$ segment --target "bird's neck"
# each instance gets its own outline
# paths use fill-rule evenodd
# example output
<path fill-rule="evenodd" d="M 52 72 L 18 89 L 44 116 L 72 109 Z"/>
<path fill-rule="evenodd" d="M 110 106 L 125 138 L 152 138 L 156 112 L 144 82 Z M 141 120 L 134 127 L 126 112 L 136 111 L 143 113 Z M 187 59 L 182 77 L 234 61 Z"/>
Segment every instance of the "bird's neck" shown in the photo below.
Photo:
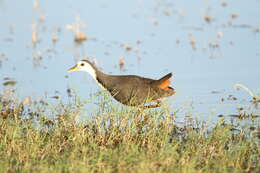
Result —
<path fill-rule="evenodd" d="M 96 71 L 96 79 L 95 79 L 98 84 L 102 89 L 106 89 L 107 85 L 106 82 L 107 74 L 104 73 L 100 71 Z"/>
<path fill-rule="evenodd" d="M 97 83 L 102 89 L 105 89 L 105 80 L 103 79 L 107 78 L 104 76 L 108 76 L 106 74 L 98 70 L 97 68 L 90 65 L 86 67 L 83 71 L 88 72 Z"/>

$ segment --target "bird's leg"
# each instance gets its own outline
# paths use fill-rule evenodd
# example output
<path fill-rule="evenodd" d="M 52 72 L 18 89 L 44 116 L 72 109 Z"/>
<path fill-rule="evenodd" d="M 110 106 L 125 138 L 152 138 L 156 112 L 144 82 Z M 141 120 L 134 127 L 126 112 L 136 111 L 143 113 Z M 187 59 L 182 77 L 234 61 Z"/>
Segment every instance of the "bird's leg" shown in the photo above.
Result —
<path fill-rule="evenodd" d="M 143 113 L 144 115 L 144 109 L 142 107 L 138 107 L 138 109 L 136 114 L 139 118 Z"/>
<path fill-rule="evenodd" d="M 160 107 L 162 104 L 163 103 L 159 100 L 155 100 L 156 103 L 158 103 L 154 106 Z"/>
<path fill-rule="evenodd" d="M 143 132 L 143 127 L 147 124 L 148 124 L 150 120 L 150 116 L 146 114 L 145 114 L 144 110 L 147 109 L 152 108 L 156 108 L 161 106 L 161 101 L 159 100 L 155 100 L 152 102 L 156 102 L 157 103 L 153 105 L 141 106 L 138 107 L 138 112 L 134 115 L 136 115 L 135 117 L 135 121 L 134 121 L 136 124 L 138 130 L 138 134 L 144 133 Z"/>

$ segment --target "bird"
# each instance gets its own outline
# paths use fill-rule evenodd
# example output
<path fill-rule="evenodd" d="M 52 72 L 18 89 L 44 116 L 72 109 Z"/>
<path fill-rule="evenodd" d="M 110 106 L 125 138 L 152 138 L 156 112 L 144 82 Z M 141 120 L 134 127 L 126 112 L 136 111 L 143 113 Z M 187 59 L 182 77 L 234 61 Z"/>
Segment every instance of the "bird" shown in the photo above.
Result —
<path fill-rule="evenodd" d="M 135 75 L 112 75 L 106 74 L 101 71 L 92 63 L 88 60 L 84 59 L 79 61 L 76 65 L 67 70 L 67 72 L 81 71 L 89 73 L 97 83 L 102 88 L 106 90 L 110 93 L 113 98 L 124 105 L 146 109 L 149 108 L 156 108 L 161 106 L 161 102 L 159 99 L 166 97 L 172 96 L 176 92 L 173 88 L 169 86 L 171 77 L 172 77 L 172 73 L 169 73 L 157 80 L 143 77 Z"/>

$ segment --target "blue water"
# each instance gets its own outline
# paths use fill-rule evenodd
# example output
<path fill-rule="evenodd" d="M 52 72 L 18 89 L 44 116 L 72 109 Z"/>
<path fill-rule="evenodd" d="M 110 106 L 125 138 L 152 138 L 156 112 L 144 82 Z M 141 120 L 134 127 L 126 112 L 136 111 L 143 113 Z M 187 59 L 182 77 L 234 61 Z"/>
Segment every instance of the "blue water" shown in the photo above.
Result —
<path fill-rule="evenodd" d="M 178 116 L 185 116 L 191 111 L 196 116 L 205 120 L 216 119 L 217 114 L 229 114 L 237 112 L 237 107 L 250 105 L 251 97 L 243 90 L 238 91 L 233 88 L 234 83 L 242 83 L 259 96 L 260 90 L 260 21 L 260 2 L 256 0 L 248 1 L 239 0 L 230 2 L 213 0 L 195 1 L 182 0 L 174 1 L 167 0 L 97 1 L 71 0 L 57 1 L 46 0 L 42 1 L 16 1 L 0 0 L 0 60 L 1 64 L 0 73 L 0 81 L 4 82 L 3 78 L 10 77 L 16 80 L 17 84 L 11 88 L 16 89 L 16 94 L 22 99 L 30 95 L 34 99 L 49 98 L 54 95 L 60 95 L 62 99 L 66 100 L 66 88 L 74 88 L 83 100 L 89 99 L 91 94 L 100 90 L 92 78 L 83 72 L 67 73 L 66 70 L 75 64 L 79 59 L 88 58 L 97 62 L 97 66 L 105 72 L 113 74 L 133 74 L 151 78 L 159 78 L 169 72 L 173 72 L 172 85 L 178 93 L 166 100 L 174 111 L 181 108 L 183 112 Z M 70 30 L 66 29 L 69 24 L 75 24 L 79 18 L 81 22 L 81 30 L 89 39 L 81 44 L 74 43 L 74 33 Z M 39 41 L 34 47 L 32 43 L 32 23 L 37 25 L 36 29 Z M 123 56 L 125 62 L 124 71 L 120 70 L 118 63 Z M 227 99 L 230 94 L 234 95 L 239 100 L 231 101 Z M 0 86 L 0 94 L 11 87 Z M 57 36 L 58 40 L 55 44 L 52 40 L 52 34 Z M 126 45 L 130 47 L 130 52 L 125 49 Z M 37 8 L 32 8 L 35 3 Z"/>

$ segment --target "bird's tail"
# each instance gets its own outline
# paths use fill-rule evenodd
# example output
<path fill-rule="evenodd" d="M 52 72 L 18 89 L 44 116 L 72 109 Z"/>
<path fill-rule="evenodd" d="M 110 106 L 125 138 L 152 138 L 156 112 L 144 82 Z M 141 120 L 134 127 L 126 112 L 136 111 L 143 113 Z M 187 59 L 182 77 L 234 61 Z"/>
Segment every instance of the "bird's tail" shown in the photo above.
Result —
<path fill-rule="evenodd" d="M 168 90 L 172 90 L 174 89 L 169 86 L 170 84 L 170 80 L 172 76 L 172 73 L 170 73 L 164 76 L 158 80 L 157 80 L 155 84 L 156 84 L 159 88 Z"/>

